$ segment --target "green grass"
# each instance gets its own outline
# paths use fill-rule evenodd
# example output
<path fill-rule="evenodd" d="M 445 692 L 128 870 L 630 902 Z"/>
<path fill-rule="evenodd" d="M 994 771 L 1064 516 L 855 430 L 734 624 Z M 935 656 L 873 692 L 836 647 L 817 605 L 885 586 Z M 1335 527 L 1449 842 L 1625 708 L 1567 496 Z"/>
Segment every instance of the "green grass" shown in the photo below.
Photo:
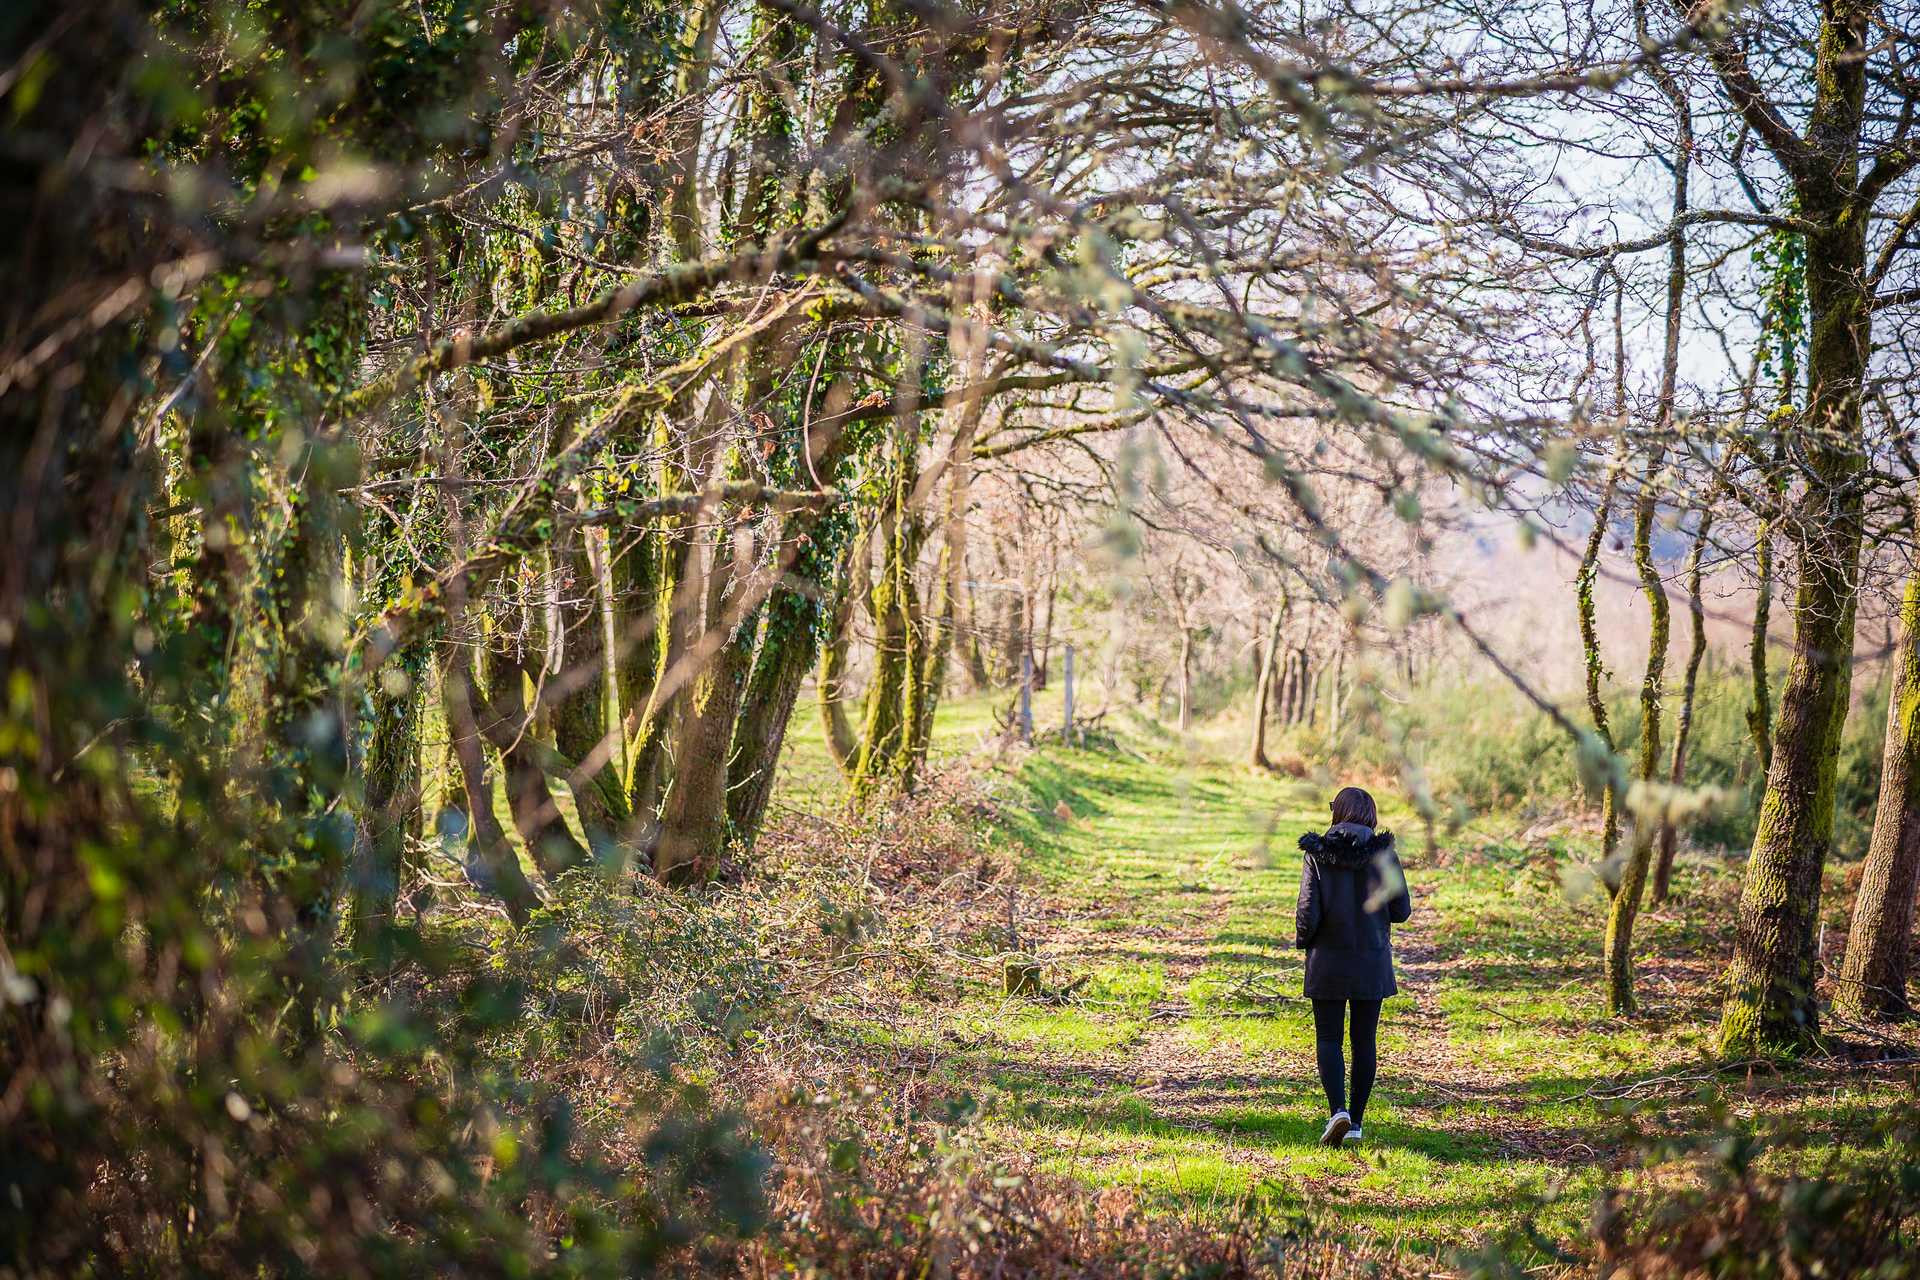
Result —
<path fill-rule="evenodd" d="M 1080 980 L 1066 1004 L 1003 999 L 989 972 L 967 976 L 961 999 L 908 1005 L 904 1016 L 918 1031 L 876 1027 L 871 1043 L 934 1045 L 932 1079 L 943 1089 L 980 1100 L 989 1144 L 1034 1155 L 1046 1169 L 1099 1186 L 1127 1186 L 1166 1211 L 1225 1220 L 1251 1204 L 1317 1216 L 1430 1253 L 1534 1225 L 1550 1238 L 1581 1234 L 1598 1191 L 1631 1156 L 1629 1131 L 1679 1137 L 1722 1123 L 1782 1139 L 1765 1158 L 1784 1168 L 1813 1160 L 1884 1161 L 1870 1079 L 1714 1077 L 1701 1067 L 1718 1013 L 1713 985 L 1726 958 L 1738 865 L 1698 856 L 1681 863 L 1673 905 L 1642 916 L 1641 1018 L 1606 1017 L 1599 992 L 1600 895 L 1569 899 L 1554 869 L 1583 850 L 1581 836 L 1556 837 L 1552 852 L 1465 832 L 1431 850 L 1403 801 L 1384 795 L 1383 824 L 1396 828 L 1416 896 L 1415 920 L 1396 937 L 1403 992 L 1384 1010 L 1380 1073 L 1361 1150 L 1329 1151 L 1315 1145 L 1326 1111 L 1313 1066 L 1311 1011 L 1299 996 L 1302 961 L 1291 945 L 1299 833 L 1322 824 L 1326 787 L 1247 771 L 1230 736 L 1182 741 L 1163 729 L 1123 731 L 1116 746 L 1079 750 L 1054 741 L 1004 759 L 979 745 L 993 727 L 992 704 L 977 698 L 942 706 L 935 739 L 942 758 L 976 757 L 997 805 L 991 837 L 1017 853 L 1028 889 L 1017 927 L 1056 991 Z M 783 794 L 789 804 L 837 804 L 838 790 L 812 715 L 796 723 Z M 1625 1081 L 1688 1076 L 1648 1088 L 1637 1105 L 1600 1097 Z"/>

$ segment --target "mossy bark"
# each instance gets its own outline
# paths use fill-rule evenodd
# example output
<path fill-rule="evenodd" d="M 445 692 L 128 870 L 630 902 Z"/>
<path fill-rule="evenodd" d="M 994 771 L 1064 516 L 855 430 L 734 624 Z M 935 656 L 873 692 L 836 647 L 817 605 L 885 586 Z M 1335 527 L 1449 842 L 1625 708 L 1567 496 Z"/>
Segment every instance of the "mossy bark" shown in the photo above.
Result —
<path fill-rule="evenodd" d="M 884 784 L 899 784 L 911 766 L 910 735 L 924 674 L 920 608 L 915 573 L 924 527 L 915 506 L 917 444 L 909 427 L 896 431 L 890 499 L 880 521 L 881 568 L 871 592 L 871 609 L 875 624 L 874 669 L 867 691 L 859 744 L 851 772 L 850 787 L 856 796 L 868 795 Z"/>
<path fill-rule="evenodd" d="M 1756 522 L 1756 575 L 1754 611 L 1749 640 L 1749 665 L 1751 696 L 1747 722 L 1763 778 L 1771 769 L 1772 715 L 1768 657 L 1768 637 L 1773 589 L 1773 533 L 1771 516 L 1764 515 Z"/>
<path fill-rule="evenodd" d="M 1901 635 L 1895 655 L 1876 815 L 1834 999 L 1839 1007 L 1860 1017 L 1908 1013 L 1908 959 L 1917 890 L 1920 886 L 1920 568 L 1908 578 L 1901 613 Z"/>
<path fill-rule="evenodd" d="M 946 685 L 948 669 L 958 630 L 968 555 L 967 520 L 974 471 L 973 448 L 985 404 L 979 388 L 985 374 L 981 344 L 969 337 L 954 343 L 953 356 L 965 369 L 961 392 L 949 398 L 947 411 L 954 424 L 944 458 L 945 498 L 941 549 L 934 573 L 934 599 L 927 615 L 919 681 L 908 719 L 910 734 L 902 770 L 902 781 L 908 784 L 924 763 L 931 743 L 934 714 Z M 978 322 L 985 323 L 984 300 L 988 285 L 982 277 L 972 298 Z M 956 294 L 956 306 L 970 301 L 962 294 Z"/>
<path fill-rule="evenodd" d="M 1702 559 L 1714 519 L 1713 504 L 1719 497 L 1721 486 L 1716 483 L 1700 516 L 1689 552 L 1686 570 L 1691 641 L 1677 716 L 1669 777 L 1670 785 L 1677 788 L 1684 784 L 1700 667 L 1706 654 L 1705 615 L 1702 594 Z M 1670 817 L 1661 823 L 1658 852 L 1653 873 L 1650 895 L 1653 905 L 1663 904 L 1669 895 L 1672 869 L 1677 849 L 1677 827 Z"/>
<path fill-rule="evenodd" d="M 1663 585 L 1651 557 L 1651 529 L 1656 508 L 1655 478 L 1664 456 L 1658 451 L 1650 463 L 1636 506 L 1634 548 L 1635 564 L 1650 611 L 1649 653 L 1641 688 L 1641 731 L 1636 776 L 1643 782 L 1651 782 L 1657 771 L 1661 740 L 1664 669 L 1669 636 L 1669 609 Z M 1633 840 L 1612 889 L 1604 946 L 1604 973 L 1609 1011 L 1617 1015 L 1634 1013 L 1632 937 L 1648 876 L 1656 829 L 1649 813 L 1636 816 Z"/>
<path fill-rule="evenodd" d="M 623 544 L 615 549 L 610 563 L 613 627 L 613 693 L 623 735 L 623 770 L 628 790 L 628 807 L 632 806 L 632 783 L 647 706 L 660 673 L 664 633 L 661 586 L 665 568 L 661 540 L 651 523 L 622 532 Z"/>
<path fill-rule="evenodd" d="M 484 741 L 477 724 L 470 658 L 465 646 L 452 646 L 442 676 L 450 742 L 460 770 L 462 789 L 448 796 L 448 808 L 462 814 L 468 843 L 467 874 L 476 886 L 501 898 L 514 924 L 524 924 L 539 900 L 521 869 L 518 858 L 492 810 L 492 787 L 486 760 Z"/>
<path fill-rule="evenodd" d="M 1652 66 L 1653 78 L 1674 107 L 1676 134 L 1671 168 L 1673 229 L 1669 241 L 1663 335 L 1662 371 L 1654 424 L 1658 439 L 1641 481 L 1635 512 L 1634 561 L 1650 613 L 1649 651 L 1640 694 L 1641 728 L 1637 775 L 1643 786 L 1653 783 L 1659 764 L 1665 671 L 1670 621 L 1665 587 L 1652 561 L 1651 533 L 1668 433 L 1675 428 L 1675 405 L 1686 281 L 1686 240 L 1681 220 L 1688 210 L 1693 143 L 1692 116 L 1688 96 L 1663 63 Z M 1604 962 L 1609 1011 L 1629 1015 L 1636 1007 L 1633 985 L 1633 933 L 1652 859 L 1657 830 L 1653 813 L 1645 806 L 1635 819 L 1633 841 L 1611 902 L 1605 941 Z M 1616 368 L 1616 388 L 1625 374 L 1623 357 Z"/>
<path fill-rule="evenodd" d="M 770 802 L 785 734 L 805 678 L 821 651 L 821 635 L 830 625 L 843 624 L 849 551 L 839 550 L 849 540 L 842 512 L 807 516 L 789 528 L 787 540 L 795 553 L 784 584 L 772 593 L 735 733 L 729 773 L 727 806 L 730 824 L 741 839 L 749 842 L 757 836 Z M 844 638 L 837 651 L 844 662 Z"/>
<path fill-rule="evenodd" d="M 1850 197 L 1851 178 L 1839 192 L 1816 183 L 1802 193 L 1803 215 L 1820 229 L 1808 235 L 1808 297 L 1814 324 L 1808 362 L 1809 403 L 1802 430 L 1808 477 L 1798 513 L 1800 580 L 1793 608 L 1796 625 L 1795 648 L 1779 702 L 1767 782 L 1743 887 L 1721 1025 L 1721 1050 L 1728 1057 L 1800 1050 L 1817 1039 L 1816 938 L 1822 871 L 1832 843 L 1837 762 L 1849 695 L 1862 519 L 1861 391 L 1869 350 L 1870 304 L 1863 286 L 1867 211 Z M 1857 138 L 1859 86 L 1852 112 Z"/>
<path fill-rule="evenodd" d="M 658 846 L 653 863 L 655 874 L 665 884 L 684 885 L 704 882 L 717 870 L 728 839 L 726 800 L 727 767 L 736 719 L 751 668 L 754 618 L 738 627 L 694 681 L 683 710 L 682 727 L 677 739 L 674 777 L 662 808 Z"/>
<path fill-rule="evenodd" d="M 818 702 L 825 739 L 832 758 L 843 774 L 850 777 L 860 744 L 846 711 L 845 685 L 851 616 L 858 600 L 866 592 L 865 574 L 861 571 L 867 550 L 863 541 L 857 544 L 849 572 L 859 574 L 842 593 L 828 625 L 828 633 L 823 649 L 817 685 Z"/>
<path fill-rule="evenodd" d="M 779 759 L 801 686 L 814 663 L 818 644 L 810 631 L 764 637 L 753 664 L 735 731 L 729 774 L 727 805 L 729 822 L 742 841 L 749 843 L 757 836 L 773 793 Z M 780 613 L 787 602 L 773 601 L 773 610 Z"/>
<path fill-rule="evenodd" d="M 646 590 L 655 609 L 651 630 L 655 669 L 646 677 L 647 697 L 628 706 L 623 725 L 629 736 L 628 803 L 634 826 L 634 840 L 642 848 L 651 849 L 658 837 L 657 816 L 668 781 L 668 746 L 683 690 L 670 684 L 667 676 L 678 671 L 693 642 L 699 622 L 700 593 L 695 566 L 694 515 L 661 517 L 650 536 L 657 555 Z M 678 446 L 662 420 L 660 436 L 659 491 L 685 490 L 693 480 L 678 458 Z M 632 617 L 629 625 L 640 626 L 639 618 Z"/>
<path fill-rule="evenodd" d="M 560 550 L 557 621 L 562 629 L 562 670 L 551 677 L 561 688 L 551 707 L 555 745 L 566 766 L 576 810 L 585 836 L 597 859 L 610 859 L 630 816 L 628 797 L 611 743 L 608 710 L 608 658 L 601 589 L 602 562 L 592 541 L 596 531 L 577 529 Z M 597 757 L 600 762 L 588 768 L 589 759 Z"/>
<path fill-rule="evenodd" d="M 755 527 L 755 517 L 746 514 L 720 523 L 711 546 L 702 647 L 718 639 L 718 650 L 699 667 L 677 720 L 673 778 L 662 805 L 654 871 L 664 883 L 686 884 L 704 881 L 716 872 L 730 840 L 741 833 L 730 824 L 729 788 L 736 735 L 763 631 L 775 651 L 767 655 L 769 673 L 781 666 L 778 651 L 795 637 L 751 594 L 761 590 L 755 579 L 758 557 L 781 549 L 783 540 Z M 730 241 L 765 243 L 794 220 L 801 196 L 794 176 L 791 69 L 806 28 L 769 4 L 755 4 L 749 34 L 753 66 L 741 135 L 746 151 L 740 200 L 725 223 Z M 750 339 L 732 358 L 734 404 L 750 406 L 773 404 L 778 371 L 792 361 L 792 320 L 784 321 Z M 799 425 L 789 420 L 762 442 L 771 450 L 790 443 Z M 729 475 L 744 479 L 745 458 L 735 450 L 726 464 Z M 759 709 L 778 712 L 782 732 L 791 696 Z"/>
<path fill-rule="evenodd" d="M 1625 437 L 1623 432 L 1613 462 L 1609 465 L 1601 497 L 1576 576 L 1576 607 L 1582 644 L 1586 701 L 1596 737 L 1611 756 L 1616 750 L 1603 688 L 1608 673 L 1599 644 L 1594 590 L 1597 579 L 1599 558 L 1612 517 L 1613 504 L 1626 454 Z M 1619 836 L 1618 791 L 1611 768 L 1601 791 L 1602 821 L 1600 860 L 1603 866 L 1612 858 Z"/>
<path fill-rule="evenodd" d="M 511 812 L 517 830 L 536 866 L 550 878 L 587 863 L 590 856 L 568 827 L 547 781 L 551 748 L 541 740 L 524 692 L 528 676 L 516 653 L 496 638 L 487 649 L 486 697 L 471 696 L 477 728 L 500 754 Z"/>
<path fill-rule="evenodd" d="M 362 765 L 362 793 L 349 869 L 349 918 L 354 951 L 376 971 L 390 967 L 394 957 L 391 936 L 409 840 L 421 836 L 422 750 L 421 718 L 428 645 L 418 641 L 396 652 L 376 676 L 371 698 L 371 730 Z"/>

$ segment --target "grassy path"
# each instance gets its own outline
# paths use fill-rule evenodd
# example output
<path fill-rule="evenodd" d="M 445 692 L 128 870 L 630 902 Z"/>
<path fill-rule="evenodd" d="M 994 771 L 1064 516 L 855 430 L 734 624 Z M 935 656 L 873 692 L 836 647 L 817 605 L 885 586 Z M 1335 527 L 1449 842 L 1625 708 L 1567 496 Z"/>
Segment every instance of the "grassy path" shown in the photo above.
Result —
<path fill-rule="evenodd" d="M 1299 996 L 1302 960 L 1292 948 L 1292 906 L 1300 869 L 1295 837 L 1323 822 L 1315 790 L 1200 761 L 1185 767 L 1105 753 L 1052 750 L 1020 771 L 1036 802 L 1006 824 L 1028 850 L 1028 864 L 1067 910 L 1036 938 L 1036 950 L 1057 972 L 1086 978 L 1081 1000 L 1053 1010 L 981 1013 L 995 1043 L 995 1060 L 975 1062 L 1005 1094 L 1004 1139 L 1056 1152 L 1047 1162 L 1093 1181 L 1129 1184 L 1185 1211 L 1224 1215 L 1251 1198 L 1273 1209 L 1337 1210 L 1342 1218 L 1384 1234 L 1450 1240 L 1512 1219 L 1516 1202 L 1578 1179 L 1574 1161 L 1541 1156 L 1506 1141 L 1498 1118 L 1507 1101 L 1523 1097 L 1525 1080 L 1469 1064 L 1449 1018 L 1450 973 L 1437 935 L 1446 923 L 1441 897 L 1422 871 L 1418 838 L 1403 838 L 1415 884 L 1416 914 L 1397 939 L 1403 990 L 1383 1016 L 1382 1070 L 1360 1150 L 1329 1151 L 1314 1145 L 1326 1114 L 1313 1063 L 1310 1008 Z"/>
<path fill-rule="evenodd" d="M 1723 965 L 1737 873 L 1705 858 L 1681 864 L 1675 906 L 1643 918 L 1645 1016 L 1629 1022 L 1606 1017 L 1598 1000 L 1599 895 L 1570 901 L 1556 872 L 1568 853 L 1527 834 L 1462 833 L 1443 854 L 1426 848 L 1416 821 L 1390 810 L 1415 894 L 1415 916 L 1394 939 L 1402 992 L 1383 1013 L 1380 1072 L 1361 1149 L 1332 1151 L 1315 1144 L 1326 1113 L 1313 1062 L 1310 1007 L 1300 998 L 1301 958 L 1291 947 L 1300 833 L 1323 823 L 1325 788 L 1261 775 L 1146 738 L 1119 749 L 1080 750 L 1054 745 L 993 769 L 996 832 L 1017 851 L 1028 889 L 1010 908 L 1019 943 L 1043 960 L 1051 999 L 1004 999 L 985 967 L 965 980 L 961 999 L 913 1000 L 868 1031 L 873 1044 L 908 1055 L 919 1078 L 981 1102 L 986 1141 L 1094 1186 L 1127 1186 L 1167 1212 L 1221 1220 L 1241 1212 L 1300 1213 L 1435 1252 L 1530 1223 L 1551 1239 L 1582 1232 L 1596 1193 L 1630 1156 L 1629 1132 L 1685 1136 L 1722 1109 L 1755 1133 L 1806 1132 L 1823 1153 L 1872 1157 L 1872 1090 L 1900 1082 L 1853 1075 L 1765 1081 L 1715 1079 L 1699 1067 L 1718 1009 L 1711 981 Z M 949 722 L 946 739 L 966 741 L 980 725 Z"/>

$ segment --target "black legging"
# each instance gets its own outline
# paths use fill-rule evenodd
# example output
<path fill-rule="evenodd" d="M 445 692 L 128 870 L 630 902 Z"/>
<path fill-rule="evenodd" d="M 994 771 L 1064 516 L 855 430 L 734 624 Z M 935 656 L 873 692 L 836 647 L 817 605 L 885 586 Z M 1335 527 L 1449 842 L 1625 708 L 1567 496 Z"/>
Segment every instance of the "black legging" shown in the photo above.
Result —
<path fill-rule="evenodd" d="M 1376 1035 L 1382 1004 L 1380 1000 L 1313 999 L 1313 1004 L 1318 1069 L 1331 1113 L 1346 1109 L 1356 1128 L 1362 1125 L 1364 1111 L 1377 1073 Z M 1348 1004 L 1352 1007 L 1352 1106 L 1347 1108 L 1345 1101 L 1345 1065 L 1342 1054 L 1343 1025 Z"/>

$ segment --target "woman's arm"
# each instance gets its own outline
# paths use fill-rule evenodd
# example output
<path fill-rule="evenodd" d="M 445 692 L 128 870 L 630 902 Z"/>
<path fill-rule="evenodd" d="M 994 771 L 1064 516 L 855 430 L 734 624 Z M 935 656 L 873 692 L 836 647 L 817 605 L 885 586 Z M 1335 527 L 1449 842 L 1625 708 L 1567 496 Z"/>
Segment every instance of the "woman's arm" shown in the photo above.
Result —
<path fill-rule="evenodd" d="M 1313 859 L 1307 856 L 1303 861 L 1301 879 L 1296 908 L 1296 948 L 1305 950 L 1311 947 L 1322 918 L 1321 887 Z"/>

